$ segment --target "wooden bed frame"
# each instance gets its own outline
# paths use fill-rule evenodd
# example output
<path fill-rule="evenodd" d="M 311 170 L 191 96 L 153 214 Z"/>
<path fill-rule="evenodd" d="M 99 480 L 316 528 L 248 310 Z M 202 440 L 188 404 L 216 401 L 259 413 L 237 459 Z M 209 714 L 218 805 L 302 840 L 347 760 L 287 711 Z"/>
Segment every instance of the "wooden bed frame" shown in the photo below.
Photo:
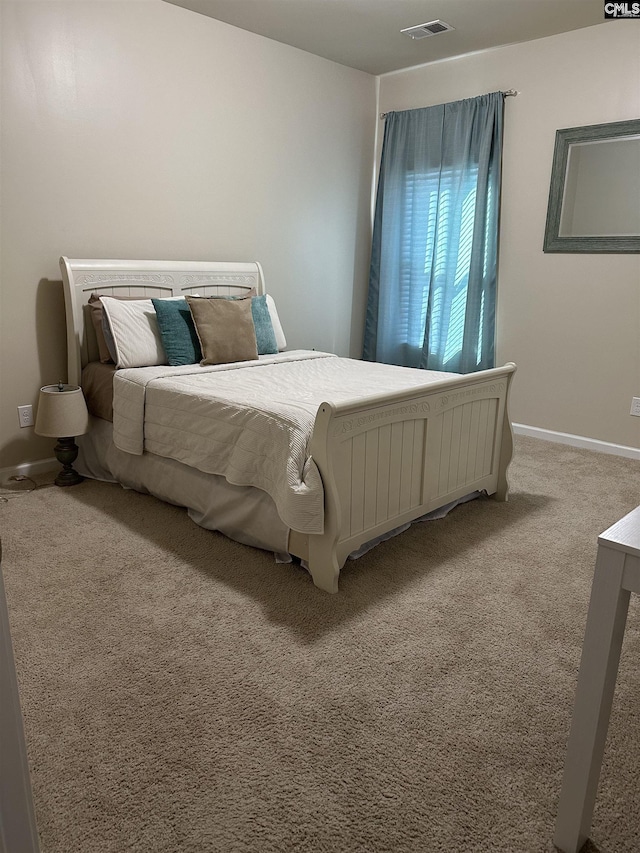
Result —
<path fill-rule="evenodd" d="M 323 480 L 325 508 L 324 534 L 316 535 L 290 531 L 289 552 L 307 562 L 314 584 L 327 592 L 337 593 L 339 573 L 349 554 L 365 544 L 421 516 L 476 491 L 483 490 L 500 501 L 508 498 L 507 470 L 514 448 L 507 408 L 508 392 L 516 366 L 510 363 L 502 367 L 438 381 L 422 388 L 334 404 L 329 401 L 320 404 L 309 448 Z M 175 296 L 189 293 L 203 295 L 234 295 L 253 289 L 264 294 L 264 277 L 259 263 L 104 260 L 71 260 L 63 256 L 60 261 L 65 293 L 68 353 L 68 383 L 81 384 L 81 368 L 99 356 L 87 302 L 92 295 Z"/>

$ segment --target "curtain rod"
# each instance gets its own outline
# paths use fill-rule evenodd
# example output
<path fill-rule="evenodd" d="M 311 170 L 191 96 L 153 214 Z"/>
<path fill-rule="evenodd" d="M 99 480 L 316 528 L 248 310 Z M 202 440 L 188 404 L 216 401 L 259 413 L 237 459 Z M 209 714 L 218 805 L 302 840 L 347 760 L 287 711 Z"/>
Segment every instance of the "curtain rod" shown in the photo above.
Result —
<path fill-rule="evenodd" d="M 516 96 L 519 94 L 517 90 L 513 89 L 508 89 L 510 90 L 503 91 L 502 93 L 505 97 Z M 384 119 L 389 114 L 387 113 L 380 113 L 379 116 L 380 119 Z"/>

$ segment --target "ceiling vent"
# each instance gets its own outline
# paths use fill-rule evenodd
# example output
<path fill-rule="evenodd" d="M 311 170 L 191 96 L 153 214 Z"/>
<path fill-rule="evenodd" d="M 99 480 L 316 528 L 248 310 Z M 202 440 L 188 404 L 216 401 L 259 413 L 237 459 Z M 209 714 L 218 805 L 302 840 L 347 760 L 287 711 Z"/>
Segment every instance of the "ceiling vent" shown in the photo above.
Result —
<path fill-rule="evenodd" d="M 427 23 L 400 30 L 401 32 L 416 40 L 439 34 L 456 28 L 440 20 L 436 20 Z"/>

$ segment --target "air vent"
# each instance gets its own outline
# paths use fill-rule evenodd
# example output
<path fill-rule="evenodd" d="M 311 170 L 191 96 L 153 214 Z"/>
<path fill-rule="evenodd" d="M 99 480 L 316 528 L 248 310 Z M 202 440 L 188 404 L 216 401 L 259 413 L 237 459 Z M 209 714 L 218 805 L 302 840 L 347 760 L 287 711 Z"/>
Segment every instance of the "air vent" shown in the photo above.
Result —
<path fill-rule="evenodd" d="M 401 32 L 416 40 L 439 34 L 456 28 L 440 20 L 436 20 L 434 21 L 408 28 L 402 29 Z"/>

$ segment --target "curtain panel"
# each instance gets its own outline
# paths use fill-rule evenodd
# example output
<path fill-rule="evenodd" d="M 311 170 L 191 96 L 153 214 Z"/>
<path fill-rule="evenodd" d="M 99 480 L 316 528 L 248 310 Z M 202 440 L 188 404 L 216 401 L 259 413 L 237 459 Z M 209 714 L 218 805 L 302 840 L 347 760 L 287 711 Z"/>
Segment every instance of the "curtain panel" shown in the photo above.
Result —
<path fill-rule="evenodd" d="M 363 359 L 414 367 L 464 373 L 494 366 L 495 311 L 504 94 L 500 92 L 442 105 L 387 114 L 376 199 L 363 355 Z"/>

